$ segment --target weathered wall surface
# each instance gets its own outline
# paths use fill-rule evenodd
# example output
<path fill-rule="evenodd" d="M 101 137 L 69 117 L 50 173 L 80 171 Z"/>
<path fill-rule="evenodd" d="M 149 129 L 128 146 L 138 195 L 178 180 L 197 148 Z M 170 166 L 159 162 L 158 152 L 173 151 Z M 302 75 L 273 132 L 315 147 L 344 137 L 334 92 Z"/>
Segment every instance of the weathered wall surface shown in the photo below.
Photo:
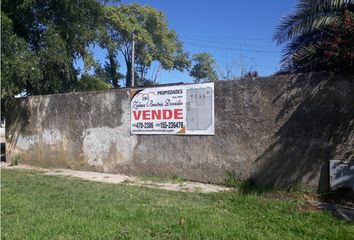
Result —
<path fill-rule="evenodd" d="M 317 73 L 313 74 L 275 76 L 251 80 L 225 81 L 215 83 L 216 132 L 215 136 L 130 135 L 130 112 L 129 93 L 128 89 L 29 97 L 21 99 L 17 99 L 7 104 L 7 159 L 20 158 L 20 162 L 39 165 L 108 172 L 147 175 L 181 176 L 191 180 L 218 183 L 223 182 L 227 172 L 233 172 L 241 179 L 253 178 L 257 183 L 269 185 L 286 186 L 301 184 L 314 188 L 326 183 L 326 167 L 329 160 L 334 158 L 349 160 L 354 159 L 354 76 L 335 76 Z"/>

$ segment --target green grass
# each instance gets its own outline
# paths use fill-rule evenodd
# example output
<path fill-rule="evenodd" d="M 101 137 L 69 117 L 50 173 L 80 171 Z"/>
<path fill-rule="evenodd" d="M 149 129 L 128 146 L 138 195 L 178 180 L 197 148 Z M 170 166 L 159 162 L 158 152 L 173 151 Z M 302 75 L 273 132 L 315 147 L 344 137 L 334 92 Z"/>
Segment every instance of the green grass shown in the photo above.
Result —
<path fill-rule="evenodd" d="M 324 212 L 303 212 L 299 210 L 301 202 L 295 199 L 286 201 L 274 199 L 261 194 L 238 194 L 234 192 L 211 194 L 171 192 L 162 190 L 122 185 L 98 183 L 63 177 L 47 176 L 32 171 L 2 169 L 1 186 L 1 229 L 2 239 L 268 239 L 353 239 L 354 233 L 354 227 L 352 223 L 339 220 Z"/>

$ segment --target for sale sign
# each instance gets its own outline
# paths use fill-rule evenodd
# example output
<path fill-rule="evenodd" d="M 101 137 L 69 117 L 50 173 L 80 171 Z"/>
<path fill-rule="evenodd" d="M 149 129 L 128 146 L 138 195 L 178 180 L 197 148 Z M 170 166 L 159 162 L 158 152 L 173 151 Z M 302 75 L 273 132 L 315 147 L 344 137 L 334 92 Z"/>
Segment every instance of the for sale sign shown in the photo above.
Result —
<path fill-rule="evenodd" d="M 135 89 L 131 90 L 131 134 L 175 134 L 198 135 L 214 135 L 214 83 L 204 83 L 202 84 L 194 84 L 162 87 L 141 89 Z"/>

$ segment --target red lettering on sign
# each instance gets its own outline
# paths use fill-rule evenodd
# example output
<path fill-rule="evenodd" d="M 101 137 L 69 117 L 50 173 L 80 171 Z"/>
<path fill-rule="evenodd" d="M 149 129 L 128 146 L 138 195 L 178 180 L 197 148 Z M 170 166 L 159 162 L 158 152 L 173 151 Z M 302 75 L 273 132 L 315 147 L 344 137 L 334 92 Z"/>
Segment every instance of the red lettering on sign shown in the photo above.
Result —
<path fill-rule="evenodd" d="M 174 109 L 174 119 L 183 119 L 182 113 L 182 109 Z"/>
<path fill-rule="evenodd" d="M 168 109 L 164 109 L 166 110 L 163 110 L 163 119 L 168 120 L 166 119 L 171 119 L 173 116 L 173 111 Z"/>
<path fill-rule="evenodd" d="M 156 119 L 158 119 L 156 120 L 161 119 L 161 110 L 152 110 L 152 120 Z"/>
<path fill-rule="evenodd" d="M 164 109 L 162 110 L 149 110 L 137 111 L 133 111 L 133 116 L 135 120 L 141 120 L 139 119 L 146 120 L 160 120 L 179 119 L 183 119 L 183 113 L 182 109 L 176 109 L 172 110 L 168 109 Z"/>
<path fill-rule="evenodd" d="M 141 115 L 141 111 L 133 111 L 133 115 L 135 120 L 139 120 Z"/>
<path fill-rule="evenodd" d="M 151 112 L 150 110 L 144 110 L 143 113 L 143 120 L 151 120 L 151 114 L 150 116 Z"/>

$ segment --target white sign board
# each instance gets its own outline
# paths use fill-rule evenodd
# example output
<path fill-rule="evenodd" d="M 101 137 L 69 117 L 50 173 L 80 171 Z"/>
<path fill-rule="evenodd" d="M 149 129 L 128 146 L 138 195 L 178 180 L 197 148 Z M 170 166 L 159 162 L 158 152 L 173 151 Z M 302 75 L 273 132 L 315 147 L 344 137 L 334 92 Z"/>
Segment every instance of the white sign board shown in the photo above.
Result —
<path fill-rule="evenodd" d="M 131 134 L 170 134 L 193 135 L 214 135 L 214 83 L 204 83 L 202 84 L 193 84 L 161 87 L 141 89 L 131 89 Z"/>

